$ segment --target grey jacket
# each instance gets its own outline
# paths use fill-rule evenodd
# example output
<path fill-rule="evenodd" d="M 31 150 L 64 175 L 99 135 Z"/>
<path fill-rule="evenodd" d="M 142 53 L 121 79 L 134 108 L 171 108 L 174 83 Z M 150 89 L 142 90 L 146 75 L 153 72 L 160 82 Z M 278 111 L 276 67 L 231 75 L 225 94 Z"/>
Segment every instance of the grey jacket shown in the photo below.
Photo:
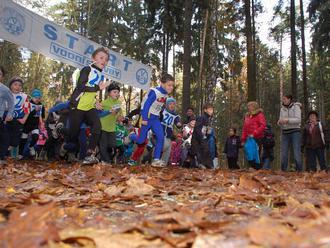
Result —
<path fill-rule="evenodd" d="M 301 103 L 297 102 L 293 102 L 295 103 L 291 103 L 288 107 L 286 107 L 282 105 L 280 112 L 280 118 L 278 119 L 288 119 L 289 123 L 287 124 L 282 124 L 278 126 L 280 126 L 282 130 L 296 129 L 300 129 L 301 127 Z"/>
<path fill-rule="evenodd" d="M 9 89 L 8 87 L 1 83 L 0 84 L 0 118 L 3 118 L 4 116 L 5 111 L 8 111 L 7 115 L 8 117 L 12 117 L 13 116 L 14 106 L 14 98 L 12 93 Z"/>

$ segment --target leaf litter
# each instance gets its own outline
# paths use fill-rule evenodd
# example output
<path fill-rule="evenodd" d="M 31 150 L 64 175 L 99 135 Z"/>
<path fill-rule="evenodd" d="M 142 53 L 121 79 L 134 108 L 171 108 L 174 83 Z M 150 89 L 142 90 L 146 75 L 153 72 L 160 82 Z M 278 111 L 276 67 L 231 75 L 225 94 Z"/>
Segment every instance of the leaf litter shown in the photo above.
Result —
<path fill-rule="evenodd" d="M 245 170 L 234 171 L 222 170 L 202 170 L 173 167 L 159 169 L 145 166 L 129 167 L 111 167 L 98 164 L 93 166 L 68 165 L 59 163 L 27 162 L 13 162 L 8 165 L 0 168 L 0 247 L 45 247 L 58 248 L 81 247 L 191 247 L 195 248 L 206 247 L 330 247 L 330 176 L 326 173 L 291 173 Z"/>

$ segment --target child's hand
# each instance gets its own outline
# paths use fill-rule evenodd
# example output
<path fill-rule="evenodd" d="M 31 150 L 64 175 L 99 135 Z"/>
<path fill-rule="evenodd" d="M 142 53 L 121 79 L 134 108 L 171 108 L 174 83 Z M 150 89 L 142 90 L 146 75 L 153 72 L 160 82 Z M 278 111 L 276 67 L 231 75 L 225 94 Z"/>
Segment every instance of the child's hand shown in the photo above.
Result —
<path fill-rule="evenodd" d="M 141 125 L 145 125 L 144 126 L 148 125 L 148 121 L 146 121 L 142 120 L 141 123 Z"/>
<path fill-rule="evenodd" d="M 102 103 L 101 103 L 97 101 L 95 105 L 96 109 L 98 110 L 102 110 L 103 108 L 103 107 Z"/>
<path fill-rule="evenodd" d="M 27 119 L 21 118 L 23 119 L 18 119 L 18 120 L 21 124 L 25 124 L 26 120 Z"/>
<path fill-rule="evenodd" d="M 5 120 L 5 122 L 9 122 L 13 120 L 13 117 L 11 117 L 7 116 Z"/>
<path fill-rule="evenodd" d="M 36 111 L 40 111 L 41 110 L 41 106 L 40 105 L 36 105 L 35 108 Z"/>
<path fill-rule="evenodd" d="M 110 85 L 110 81 L 104 81 L 100 83 L 99 86 L 100 90 L 102 90 L 109 86 Z"/>

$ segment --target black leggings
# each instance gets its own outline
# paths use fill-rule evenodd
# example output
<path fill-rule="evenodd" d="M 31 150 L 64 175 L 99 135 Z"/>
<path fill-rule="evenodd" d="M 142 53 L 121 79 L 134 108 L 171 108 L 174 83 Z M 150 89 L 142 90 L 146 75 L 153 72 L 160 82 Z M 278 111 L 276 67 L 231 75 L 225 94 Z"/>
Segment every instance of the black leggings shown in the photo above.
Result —
<path fill-rule="evenodd" d="M 80 129 L 81 124 L 84 123 L 91 127 L 91 135 L 89 139 L 89 144 L 88 149 L 90 152 L 94 152 L 99 140 L 100 135 L 101 131 L 101 123 L 96 109 L 93 109 L 86 111 L 75 109 L 74 109 L 70 111 L 69 116 L 69 133 L 70 135 L 68 141 L 69 143 L 78 144 L 78 140 Z"/>

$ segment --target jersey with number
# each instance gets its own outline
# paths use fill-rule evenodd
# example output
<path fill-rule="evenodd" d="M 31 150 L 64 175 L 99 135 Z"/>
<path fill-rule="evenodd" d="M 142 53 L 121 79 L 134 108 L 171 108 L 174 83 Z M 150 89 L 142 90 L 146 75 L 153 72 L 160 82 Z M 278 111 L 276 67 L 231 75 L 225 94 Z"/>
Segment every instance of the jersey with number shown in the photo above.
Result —
<path fill-rule="evenodd" d="M 93 65 L 86 66 L 78 71 L 76 70 L 73 75 L 72 78 L 76 85 L 75 89 L 70 98 L 70 108 L 76 108 L 82 110 L 87 111 L 93 108 L 95 108 L 95 104 L 97 93 L 99 90 L 99 84 L 104 80 L 104 76 L 101 69 Z"/>
<path fill-rule="evenodd" d="M 25 93 L 21 92 L 19 93 L 13 93 L 14 98 L 15 102 L 13 118 L 15 119 L 19 119 L 23 118 L 25 114 L 29 113 L 30 105 L 28 97 Z"/>
<path fill-rule="evenodd" d="M 164 129 L 164 131 L 165 137 L 170 138 L 173 136 L 173 127 L 180 122 L 180 118 L 178 114 L 174 112 L 169 111 L 165 108 L 162 112 L 161 117 L 161 123 Z"/>
<path fill-rule="evenodd" d="M 42 104 L 36 104 L 32 102 L 30 102 L 30 115 L 34 117 L 43 117 L 44 119 L 44 108 Z"/>
<path fill-rule="evenodd" d="M 146 117 L 145 115 L 144 117 L 144 109 L 145 111 L 148 107 L 149 109 L 148 113 L 148 118 L 149 118 L 151 114 L 158 117 L 166 101 L 167 93 L 164 89 L 160 87 L 155 87 L 157 88 L 152 88 L 150 89 L 148 94 L 147 95 L 144 99 L 142 103 L 141 108 L 142 117 L 145 121 Z"/>

